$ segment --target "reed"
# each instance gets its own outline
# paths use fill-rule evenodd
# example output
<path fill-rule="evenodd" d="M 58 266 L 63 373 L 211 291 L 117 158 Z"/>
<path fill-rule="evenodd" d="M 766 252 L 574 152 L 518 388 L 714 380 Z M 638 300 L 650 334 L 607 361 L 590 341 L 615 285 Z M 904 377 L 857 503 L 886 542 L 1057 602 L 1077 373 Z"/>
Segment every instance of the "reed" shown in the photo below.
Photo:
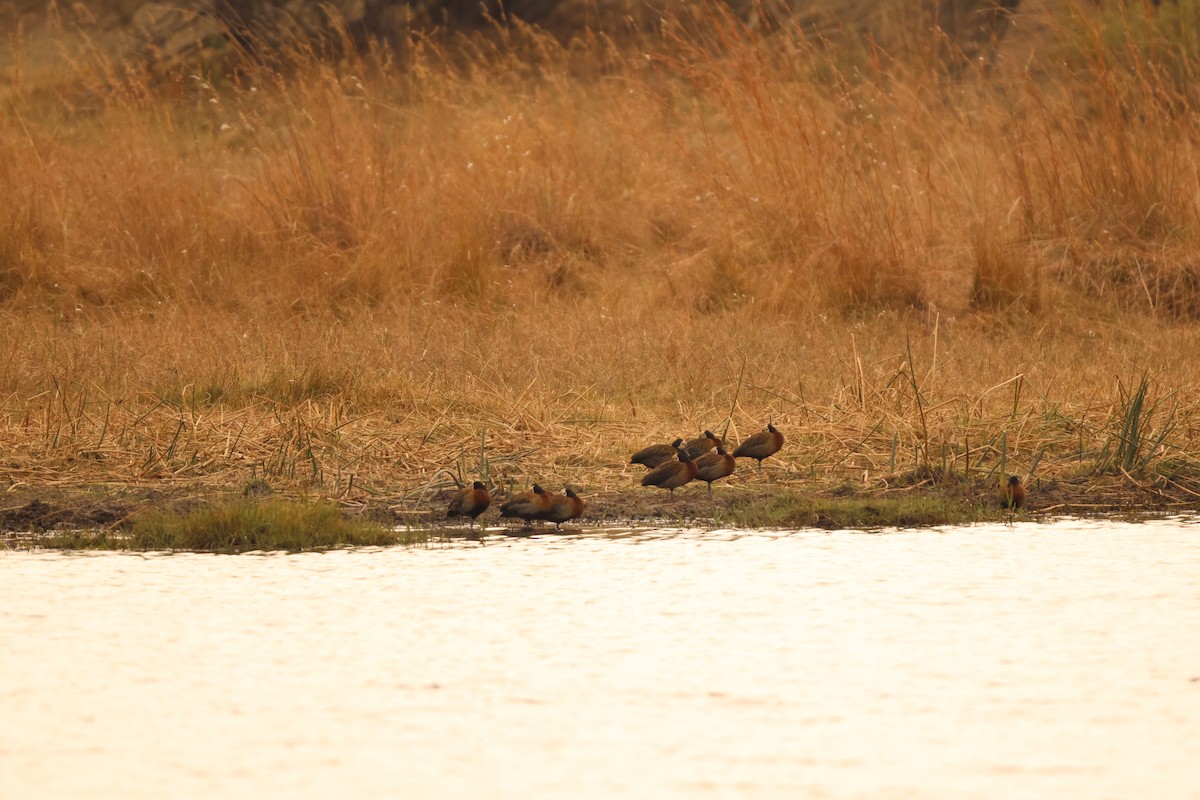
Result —
<path fill-rule="evenodd" d="M 1148 471 L 1156 460 L 1161 460 L 1166 454 L 1164 444 L 1177 426 L 1176 411 L 1179 403 L 1164 411 L 1159 407 L 1164 400 L 1156 401 L 1150 397 L 1151 383 L 1148 373 L 1144 371 L 1136 386 L 1131 388 L 1119 382 L 1120 398 L 1115 417 L 1116 423 L 1103 450 L 1096 460 L 1095 469 L 1099 472 L 1118 472 L 1133 477 L 1140 477 Z"/>
<path fill-rule="evenodd" d="M 596 35 L 566 43 L 524 26 L 472 37 L 424 39 L 407 53 L 325 56 L 296 45 L 282 58 L 206 72 L 141 70 L 96 46 L 85 56 L 59 64 L 32 23 L 0 73 L 0 361 L 0 479 L 8 488 L 105 486 L 220 491 L 264 479 L 285 494 L 384 507 L 417 519 L 448 489 L 477 475 L 498 488 L 569 484 L 588 494 L 621 492 L 637 483 L 624 461 L 642 443 L 718 430 L 734 445 L 772 419 L 788 439 L 773 475 L 786 488 L 905 491 L 961 477 L 991 494 L 1003 470 L 1049 480 L 1135 481 L 1184 502 L 1200 491 L 1197 372 L 1200 222 L 1193 189 L 1200 173 L 1196 55 L 1182 29 L 1118 24 L 1126 10 L 1083 6 L 1060 13 L 1029 58 L 950 78 L 931 56 L 931 36 L 909 28 L 888 50 L 808 36 L 803 25 L 762 35 L 721 14 L 618 42 Z M 1130 364 L 1153 366 L 1157 396 L 1179 398 L 1169 411 L 1131 394 L 1113 389 Z M 715 491 L 742 491 L 741 470 Z"/>

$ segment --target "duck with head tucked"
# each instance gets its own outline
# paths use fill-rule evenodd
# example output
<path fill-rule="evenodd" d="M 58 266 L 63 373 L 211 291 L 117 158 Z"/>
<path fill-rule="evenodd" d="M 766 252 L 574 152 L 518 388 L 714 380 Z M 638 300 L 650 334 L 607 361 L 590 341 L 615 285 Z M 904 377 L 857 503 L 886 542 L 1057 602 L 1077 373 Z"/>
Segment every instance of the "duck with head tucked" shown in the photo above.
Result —
<path fill-rule="evenodd" d="M 733 456 L 727 453 L 722 445 L 717 445 L 715 452 L 703 455 L 697 461 L 697 479 L 707 482 L 709 498 L 712 498 L 712 483 L 733 473 L 735 466 L 735 460 Z"/>
<path fill-rule="evenodd" d="M 649 469 L 653 469 L 676 458 L 676 449 L 683 444 L 682 438 L 677 438 L 670 444 L 658 444 L 649 446 L 633 454 L 630 463 L 643 465 Z"/>
<path fill-rule="evenodd" d="M 564 495 L 551 495 L 551 501 L 550 508 L 542 518 L 547 521 L 555 523 L 556 527 L 560 529 L 562 523 L 575 519 L 582 515 L 584 508 L 583 500 L 567 485 Z"/>
<path fill-rule="evenodd" d="M 660 465 L 645 475 L 641 482 L 641 486 L 652 486 L 667 489 L 673 494 L 675 488 L 686 484 L 696 477 L 698 471 L 696 462 L 692 460 L 684 449 L 677 449 L 677 461 L 669 461 Z"/>
<path fill-rule="evenodd" d="M 552 501 L 551 496 L 539 484 L 534 484 L 531 491 L 523 492 L 515 496 L 501 505 L 500 516 L 506 518 L 519 518 L 525 521 L 528 527 L 535 520 L 544 519 L 546 514 L 550 511 Z"/>
<path fill-rule="evenodd" d="M 461 489 L 452 497 L 446 513 L 447 518 L 462 516 L 469 516 L 469 527 L 473 527 L 475 519 L 479 516 L 490 506 L 492 498 L 485 485 L 480 481 L 474 481 L 471 487 Z"/>
<path fill-rule="evenodd" d="M 767 429 L 751 436 L 740 443 L 733 453 L 734 458 L 753 458 L 757 460 L 760 475 L 762 470 L 762 461 L 780 450 L 784 442 L 784 437 L 772 424 L 768 422 Z"/>

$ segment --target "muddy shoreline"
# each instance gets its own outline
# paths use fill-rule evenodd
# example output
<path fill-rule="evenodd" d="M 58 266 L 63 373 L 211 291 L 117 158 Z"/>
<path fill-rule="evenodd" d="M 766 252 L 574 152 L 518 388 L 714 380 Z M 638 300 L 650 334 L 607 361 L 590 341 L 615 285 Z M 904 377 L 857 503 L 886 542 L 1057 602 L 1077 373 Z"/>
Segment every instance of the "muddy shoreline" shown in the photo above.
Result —
<path fill-rule="evenodd" d="M 989 484 L 962 481 L 937 483 L 930 481 L 902 487 L 865 491 L 847 485 L 825 486 L 797 483 L 757 486 L 720 486 L 710 500 L 702 486 L 687 486 L 674 493 L 634 489 L 594 493 L 580 492 L 587 504 L 580 525 L 664 524 L 730 526 L 754 508 L 788 497 L 805 498 L 807 509 L 779 524 L 789 527 L 842 528 L 839 520 L 820 511 L 824 503 L 883 505 L 899 499 L 936 499 L 974 514 L 961 522 L 1006 518 Z M 121 530 L 139 513 L 154 511 L 182 514 L 199 507 L 247 496 L 246 488 L 128 486 L 40 487 L 26 485 L 10 488 L 0 500 L 0 532 L 7 534 L 73 530 Z M 1026 507 L 1017 513 L 1025 517 L 1169 514 L 1200 511 L 1200 498 L 1169 486 L 1132 486 L 1127 482 L 1104 482 L 1092 479 L 1033 481 Z M 459 527 L 460 521 L 445 522 L 445 510 L 450 492 L 440 491 L 424 496 L 398 495 L 350 499 L 318 498 L 290 492 L 272 493 L 275 498 L 303 502 L 319 499 L 335 500 L 347 516 L 359 516 L 388 525 L 421 528 Z M 488 527 L 497 526 L 499 498 L 480 520 Z M 885 509 L 878 525 L 922 526 L 900 519 L 888 522 Z"/>

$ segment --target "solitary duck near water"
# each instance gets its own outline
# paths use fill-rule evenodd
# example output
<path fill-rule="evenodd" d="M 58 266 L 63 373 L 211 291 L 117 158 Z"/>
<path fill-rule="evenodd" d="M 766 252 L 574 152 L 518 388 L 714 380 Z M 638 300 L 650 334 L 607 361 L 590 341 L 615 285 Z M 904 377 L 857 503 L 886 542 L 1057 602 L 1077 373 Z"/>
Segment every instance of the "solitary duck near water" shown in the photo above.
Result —
<path fill-rule="evenodd" d="M 654 486 L 667 489 L 673 494 L 674 489 L 686 484 L 696 477 L 698 470 L 696 462 L 691 459 L 685 450 L 679 449 L 677 453 L 678 460 L 663 463 L 644 476 L 641 483 L 642 486 Z"/>
<path fill-rule="evenodd" d="M 760 474 L 762 469 L 762 461 L 780 450 L 784 442 L 784 437 L 772 424 L 768 422 L 767 430 L 754 434 L 742 442 L 735 450 L 733 454 L 735 458 L 747 457 L 757 459 Z"/>
<path fill-rule="evenodd" d="M 709 498 L 712 496 L 712 483 L 733 473 L 735 466 L 735 459 L 725 451 L 722 445 L 717 444 L 715 453 L 708 453 L 697 460 L 697 473 L 696 478 L 707 482 Z"/>
<path fill-rule="evenodd" d="M 1012 510 L 1022 507 L 1026 495 L 1026 491 L 1019 476 L 1009 476 L 1007 483 L 1001 487 L 1001 495 L 1000 500 L 1002 508 Z"/>
<path fill-rule="evenodd" d="M 474 520 L 485 511 L 490 505 L 492 498 L 485 485 L 479 481 L 474 481 L 471 487 L 460 489 L 452 498 L 446 513 L 447 518 L 459 516 L 466 516 L 470 517 L 469 524 L 473 528 Z"/>
<path fill-rule="evenodd" d="M 528 524 L 537 519 L 544 519 L 546 514 L 550 511 L 552 501 L 550 496 L 539 484 L 534 484 L 531 491 L 518 494 L 501 506 L 500 511 L 500 517 L 513 517 L 523 519 Z"/>
<path fill-rule="evenodd" d="M 581 516 L 584 508 L 584 503 L 570 487 L 565 487 L 565 495 L 551 495 L 551 507 L 542 519 L 555 523 L 557 528 L 561 528 L 562 523 Z"/>
<path fill-rule="evenodd" d="M 723 441 L 709 430 L 705 430 L 702 436 L 687 442 L 684 448 L 687 452 L 690 458 L 697 459 L 712 450 L 714 447 L 723 446 Z"/>
<path fill-rule="evenodd" d="M 649 446 L 635 453 L 631 458 L 630 464 L 642 464 L 650 470 L 675 459 L 677 448 L 683 444 L 682 438 L 676 438 L 672 444 L 659 444 Z"/>

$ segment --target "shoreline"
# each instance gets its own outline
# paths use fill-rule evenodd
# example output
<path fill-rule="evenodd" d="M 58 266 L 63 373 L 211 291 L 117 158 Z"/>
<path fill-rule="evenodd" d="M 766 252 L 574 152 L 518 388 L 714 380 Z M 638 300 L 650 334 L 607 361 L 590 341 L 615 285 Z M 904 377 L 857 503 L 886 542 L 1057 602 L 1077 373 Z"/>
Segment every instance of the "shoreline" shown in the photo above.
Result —
<path fill-rule="evenodd" d="M 862 491 L 846 485 L 820 486 L 795 482 L 764 486 L 729 485 L 717 488 L 711 501 L 702 488 L 685 487 L 674 497 L 664 492 L 608 490 L 590 494 L 581 489 L 586 505 L 583 516 L 563 530 L 585 527 L 637 527 L 643 525 L 777 529 L 918 529 L 1015 519 L 1092 518 L 1133 515 L 1137 518 L 1200 512 L 1200 499 L 1185 491 L 1153 486 L 1138 487 L 1113 479 L 1032 480 L 1027 505 L 1011 516 L 1000 508 L 995 493 L 983 492 L 983 482 L 962 479 L 877 491 Z M 207 486 L 158 487 L 93 485 L 74 487 L 11 487 L 0 507 L 0 548 L 37 546 L 59 534 L 71 534 L 71 541 L 128 531 L 137 517 L 151 513 L 184 516 L 198 509 L 241 501 L 259 502 L 237 486 L 222 490 Z M 444 514 L 449 492 L 437 491 L 422 502 L 405 500 L 403 495 L 344 501 L 289 492 L 270 493 L 270 500 L 284 505 L 334 503 L 345 517 L 379 524 L 389 529 L 424 535 L 425 540 L 473 536 L 461 520 L 446 521 Z M 524 526 L 498 524 L 497 510 L 497 499 L 477 523 L 492 532 L 526 533 Z M 551 523 L 532 527 L 531 535 L 556 531 Z M 76 549 L 60 542 L 54 549 Z"/>

